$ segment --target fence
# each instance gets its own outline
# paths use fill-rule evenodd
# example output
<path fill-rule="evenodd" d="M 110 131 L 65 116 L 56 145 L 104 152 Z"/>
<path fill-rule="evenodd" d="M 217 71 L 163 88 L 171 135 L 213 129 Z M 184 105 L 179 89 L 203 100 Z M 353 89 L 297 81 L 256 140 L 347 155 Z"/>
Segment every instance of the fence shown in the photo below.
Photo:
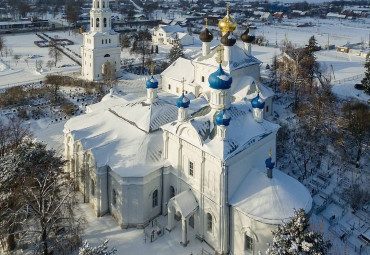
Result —
<path fill-rule="evenodd" d="M 357 75 L 350 77 L 344 79 L 338 80 L 333 81 L 332 84 L 335 85 L 340 84 L 345 82 L 359 79 L 364 78 L 364 74 L 360 74 L 358 75 Z"/>
<path fill-rule="evenodd" d="M 157 237 L 159 237 L 163 236 L 165 231 L 165 227 L 160 224 L 157 220 L 154 220 L 150 222 L 148 226 L 144 228 L 145 242 L 147 241 L 145 240 L 150 240 L 150 242 L 153 242 L 159 238 Z"/>

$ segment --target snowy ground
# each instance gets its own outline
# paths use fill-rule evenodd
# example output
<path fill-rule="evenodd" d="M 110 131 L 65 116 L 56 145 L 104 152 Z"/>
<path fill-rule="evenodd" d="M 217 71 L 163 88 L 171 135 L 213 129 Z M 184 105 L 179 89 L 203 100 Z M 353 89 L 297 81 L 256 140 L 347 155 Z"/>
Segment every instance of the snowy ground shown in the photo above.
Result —
<path fill-rule="evenodd" d="M 117 248 L 117 254 L 145 254 L 180 255 L 199 254 L 202 248 L 209 252 L 213 251 L 207 244 L 196 239 L 194 233 L 190 226 L 188 231 L 189 241 L 190 241 L 186 248 L 180 244 L 181 238 L 181 222 L 178 222 L 175 228 L 171 232 L 165 231 L 164 235 L 160 237 L 155 241 L 151 243 L 149 238 L 145 240 L 144 230 L 132 228 L 130 229 L 122 229 L 118 226 L 116 221 L 109 215 L 98 218 L 94 215 L 93 211 L 88 204 L 80 204 L 80 211 L 86 218 L 88 223 L 86 227 L 83 239 L 88 241 L 91 245 L 100 245 L 104 240 L 109 239 L 109 246 Z M 166 225 L 167 217 L 162 216 L 157 219 L 163 227 Z"/>

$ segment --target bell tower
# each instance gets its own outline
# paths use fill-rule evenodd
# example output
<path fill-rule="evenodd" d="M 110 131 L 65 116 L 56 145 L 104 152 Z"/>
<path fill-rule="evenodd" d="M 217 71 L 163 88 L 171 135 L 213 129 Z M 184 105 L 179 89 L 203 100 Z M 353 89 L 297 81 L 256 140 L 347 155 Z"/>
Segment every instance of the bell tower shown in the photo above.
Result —
<path fill-rule="evenodd" d="M 83 34 L 83 44 L 81 47 L 82 67 L 81 76 L 87 80 L 94 81 L 102 80 L 107 73 L 114 75 L 108 79 L 110 79 L 119 77 L 120 73 L 120 53 L 119 34 L 112 30 L 111 15 L 111 10 L 109 7 L 109 0 L 92 0 L 92 7 L 90 11 L 90 30 Z M 108 72 L 103 72 L 105 66 L 113 69 Z"/>

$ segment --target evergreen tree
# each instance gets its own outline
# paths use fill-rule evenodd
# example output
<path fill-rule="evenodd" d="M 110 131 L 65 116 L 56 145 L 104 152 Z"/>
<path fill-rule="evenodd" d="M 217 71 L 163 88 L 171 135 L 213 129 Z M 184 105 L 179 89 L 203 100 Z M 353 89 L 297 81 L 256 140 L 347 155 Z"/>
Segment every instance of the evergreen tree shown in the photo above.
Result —
<path fill-rule="evenodd" d="M 129 36 L 125 35 L 121 38 L 120 42 L 121 46 L 121 50 L 123 50 L 125 48 L 129 48 L 130 46 L 130 40 Z"/>
<path fill-rule="evenodd" d="M 363 84 L 365 93 L 369 94 L 370 96 L 370 53 L 368 53 L 366 58 L 365 69 L 365 76 L 361 83 Z"/>
<path fill-rule="evenodd" d="M 306 49 L 305 47 L 307 53 L 311 55 L 314 55 L 313 52 L 317 51 L 319 46 L 317 44 L 316 38 L 313 36 L 311 36 L 309 40 L 308 45 L 306 45 Z"/>
<path fill-rule="evenodd" d="M 323 255 L 328 254 L 328 251 L 331 245 L 329 241 L 324 240 L 321 234 L 313 232 L 308 230 L 310 224 L 304 209 L 299 210 L 294 212 L 293 218 L 288 222 L 278 226 L 276 230 L 272 231 L 273 235 L 273 240 L 272 247 L 268 250 L 267 254 L 276 255 L 295 255 L 299 254 L 312 255 Z"/>
<path fill-rule="evenodd" d="M 183 46 L 179 43 L 175 43 L 171 49 L 167 56 L 167 60 L 168 58 L 171 64 L 172 63 L 180 57 L 182 57 L 184 55 L 183 50 Z"/>

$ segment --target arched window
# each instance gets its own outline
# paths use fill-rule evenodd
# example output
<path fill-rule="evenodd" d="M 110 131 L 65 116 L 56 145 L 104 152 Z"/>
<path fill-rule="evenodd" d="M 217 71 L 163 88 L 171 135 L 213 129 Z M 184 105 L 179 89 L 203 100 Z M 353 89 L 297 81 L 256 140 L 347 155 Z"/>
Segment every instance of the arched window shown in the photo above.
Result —
<path fill-rule="evenodd" d="M 91 179 L 91 195 L 94 196 L 95 196 L 95 183 L 93 179 Z"/>
<path fill-rule="evenodd" d="M 93 27 L 93 18 L 91 18 L 91 27 Z"/>
<path fill-rule="evenodd" d="M 109 39 L 109 43 L 111 43 L 111 39 Z"/>
<path fill-rule="evenodd" d="M 116 189 L 113 189 L 112 194 L 112 201 L 113 205 L 116 205 L 117 201 L 117 194 L 115 190 Z"/>
<path fill-rule="evenodd" d="M 109 54 L 105 54 L 104 57 L 110 57 L 110 55 Z"/>
<path fill-rule="evenodd" d="M 99 22 L 100 22 L 99 18 L 96 18 L 96 27 L 99 27 Z"/>
<path fill-rule="evenodd" d="M 102 39 L 102 44 L 104 44 L 104 39 Z"/>
<path fill-rule="evenodd" d="M 154 207 L 158 206 L 158 190 L 155 190 L 152 195 L 152 206 L 154 209 Z"/>
<path fill-rule="evenodd" d="M 266 106 L 266 112 L 270 111 L 269 110 L 269 106 Z"/>
<path fill-rule="evenodd" d="M 170 186 L 170 198 L 174 197 L 175 195 L 175 188 L 172 186 Z"/>
<path fill-rule="evenodd" d="M 104 23 L 104 27 L 107 27 L 107 19 L 105 17 L 103 21 Z"/>
<path fill-rule="evenodd" d="M 103 1 L 103 8 L 105 8 L 105 1 Z"/>
<path fill-rule="evenodd" d="M 97 3 L 97 8 L 100 8 L 100 5 L 98 0 Z"/>
<path fill-rule="evenodd" d="M 107 39 L 105 39 L 105 43 L 107 44 Z"/>
<path fill-rule="evenodd" d="M 244 249 L 247 251 L 252 251 L 253 249 L 253 239 L 249 236 L 246 234 L 245 233 L 244 245 Z"/>
<path fill-rule="evenodd" d="M 211 214 L 209 213 L 207 213 L 207 230 L 211 232 L 212 232 L 213 224 L 213 219 Z"/>

